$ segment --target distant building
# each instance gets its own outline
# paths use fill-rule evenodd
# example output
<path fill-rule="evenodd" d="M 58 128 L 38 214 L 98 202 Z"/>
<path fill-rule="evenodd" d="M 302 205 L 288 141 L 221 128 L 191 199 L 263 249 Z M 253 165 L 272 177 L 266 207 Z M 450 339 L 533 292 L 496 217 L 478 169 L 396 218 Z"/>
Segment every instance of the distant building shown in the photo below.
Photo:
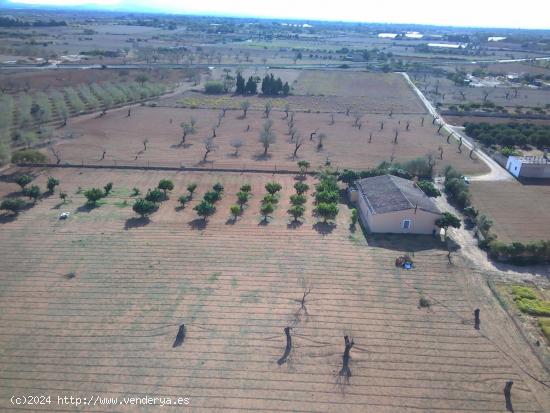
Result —
<path fill-rule="evenodd" d="M 355 181 L 355 188 L 350 193 L 352 202 L 356 204 L 361 221 L 370 232 L 379 233 L 398 233 L 431 234 L 438 229 L 434 222 L 442 215 L 432 199 L 427 196 L 413 181 L 390 175 L 383 175 L 375 177 L 366 178 Z"/>
<path fill-rule="evenodd" d="M 507 161 L 506 168 L 511 174 L 518 178 L 550 178 L 550 161 L 546 153 L 545 156 L 509 156 Z"/>

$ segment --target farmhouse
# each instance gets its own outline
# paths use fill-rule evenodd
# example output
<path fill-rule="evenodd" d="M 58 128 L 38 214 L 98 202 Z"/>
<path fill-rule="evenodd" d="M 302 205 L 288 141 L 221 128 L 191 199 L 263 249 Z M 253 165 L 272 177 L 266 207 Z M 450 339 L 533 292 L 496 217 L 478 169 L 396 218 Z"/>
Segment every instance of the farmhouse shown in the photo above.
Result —
<path fill-rule="evenodd" d="M 357 206 L 361 220 L 370 232 L 383 233 L 400 233 L 431 234 L 437 229 L 435 222 L 440 216 L 440 212 L 435 204 L 413 181 L 390 175 L 384 175 L 375 177 L 366 178 L 355 181 L 356 192 L 351 195 Z"/>
<path fill-rule="evenodd" d="M 546 155 L 544 156 L 509 156 L 507 161 L 506 168 L 511 174 L 518 178 L 550 178 L 550 161 Z"/>

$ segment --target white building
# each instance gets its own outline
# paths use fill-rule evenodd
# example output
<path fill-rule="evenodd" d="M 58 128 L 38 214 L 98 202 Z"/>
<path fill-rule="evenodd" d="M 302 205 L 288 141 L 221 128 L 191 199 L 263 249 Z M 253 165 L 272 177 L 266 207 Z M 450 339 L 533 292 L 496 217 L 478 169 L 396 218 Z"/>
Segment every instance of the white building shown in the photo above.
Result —
<path fill-rule="evenodd" d="M 550 178 L 550 161 L 547 156 L 509 156 L 507 161 L 506 168 L 511 174 L 518 178 Z"/>

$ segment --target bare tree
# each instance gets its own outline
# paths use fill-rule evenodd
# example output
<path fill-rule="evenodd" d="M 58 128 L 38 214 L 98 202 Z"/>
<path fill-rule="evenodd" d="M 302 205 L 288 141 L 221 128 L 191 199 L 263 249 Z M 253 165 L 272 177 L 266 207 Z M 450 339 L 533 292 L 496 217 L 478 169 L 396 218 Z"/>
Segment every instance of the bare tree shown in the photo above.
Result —
<path fill-rule="evenodd" d="M 56 165 L 59 165 L 61 161 L 60 155 L 59 151 L 55 149 L 52 142 L 50 140 L 49 144 L 49 148 L 56 160 Z"/>
<path fill-rule="evenodd" d="M 371 131 L 369 134 L 369 139 L 368 143 L 371 143 L 372 141 L 373 134 Z"/>
<path fill-rule="evenodd" d="M 384 128 L 384 121 L 380 121 L 380 130 L 381 132 Z"/>
<path fill-rule="evenodd" d="M 406 131 L 409 131 L 410 127 L 410 121 L 406 121 Z"/>
<path fill-rule="evenodd" d="M 334 118 L 334 113 L 335 112 L 331 113 L 331 119 L 329 124 L 332 125 L 334 125 L 335 121 Z"/>
<path fill-rule="evenodd" d="M 393 143 L 396 144 L 398 143 L 399 130 L 398 128 L 394 128 L 394 139 Z"/>
<path fill-rule="evenodd" d="M 298 150 L 300 149 L 304 142 L 304 140 L 300 133 L 298 132 L 297 131 L 293 137 L 294 141 L 294 148 L 293 157 L 296 158 Z"/>
<path fill-rule="evenodd" d="M 473 143 L 469 153 L 469 158 L 473 160 L 474 159 L 473 156 L 474 153 L 477 149 L 476 145 L 474 144 Z"/>
<path fill-rule="evenodd" d="M 433 116 L 432 125 L 436 125 L 435 124 L 438 119 L 438 118 L 437 116 Z"/>
<path fill-rule="evenodd" d="M 348 106 L 346 108 L 346 113 L 345 111 L 346 116 L 349 116 L 351 108 L 352 107 Z"/>
<path fill-rule="evenodd" d="M 461 146 L 462 148 L 463 142 L 462 136 L 459 136 L 459 141 L 458 152 L 461 153 L 462 153 Z"/>
<path fill-rule="evenodd" d="M 353 126 L 355 127 L 359 127 L 360 121 L 362 117 L 362 114 L 358 113 L 354 114 L 354 122 Z"/>
<path fill-rule="evenodd" d="M 240 103 L 240 107 L 243 111 L 243 115 L 242 117 L 243 119 L 246 118 L 248 109 L 249 109 L 251 104 L 250 101 L 246 100 Z"/>
<path fill-rule="evenodd" d="M 212 127 L 212 138 L 215 138 L 216 136 L 216 132 L 217 126 L 215 125 L 213 126 Z"/>
<path fill-rule="evenodd" d="M 461 95 L 461 99 L 464 100 L 466 99 L 465 93 L 463 91 L 459 91 L 460 95 Z"/>
<path fill-rule="evenodd" d="M 421 119 L 421 127 L 425 126 L 424 125 L 425 118 L 423 116 Z"/>
<path fill-rule="evenodd" d="M 264 112 L 266 116 L 266 118 L 269 118 L 269 115 L 272 109 L 273 105 L 271 101 L 272 100 L 269 100 L 265 102 L 264 107 Z"/>
<path fill-rule="evenodd" d="M 393 114 L 393 109 L 391 109 L 389 115 L 390 118 L 392 118 Z"/>
<path fill-rule="evenodd" d="M 243 145 L 244 147 L 244 140 L 239 138 L 235 138 L 237 139 L 233 139 L 230 143 L 231 146 L 235 149 L 234 156 L 237 157 L 239 156 L 239 150 Z"/>
<path fill-rule="evenodd" d="M 490 93 L 488 92 L 490 91 L 484 90 L 482 91 L 483 97 L 483 102 L 486 102 L 488 98 Z"/>
<path fill-rule="evenodd" d="M 214 139 L 210 137 L 205 139 L 204 142 L 205 153 L 203 158 L 203 162 L 206 162 L 208 154 L 213 151 L 215 150 L 215 148 Z"/>
<path fill-rule="evenodd" d="M 310 141 L 314 139 L 312 138 L 317 134 L 318 130 L 318 129 L 318 128 L 314 130 L 316 131 L 311 132 L 310 135 Z"/>
<path fill-rule="evenodd" d="M 263 145 L 264 151 L 263 156 L 267 156 L 268 150 L 270 145 L 274 143 L 276 140 L 276 136 L 274 132 L 272 130 L 272 121 L 267 121 L 264 125 L 264 126 L 260 134 L 259 140 L 262 145 Z"/>
<path fill-rule="evenodd" d="M 292 349 L 292 342 L 290 332 L 290 327 L 286 326 L 288 327 L 283 328 L 286 336 L 286 345 L 285 350 L 283 355 L 279 360 L 278 358 L 277 364 L 280 365 L 284 364 L 287 361 Z"/>
<path fill-rule="evenodd" d="M 354 344 L 353 338 L 350 340 L 348 336 L 344 336 L 345 345 L 345 349 L 343 355 L 343 360 L 342 367 L 339 373 L 339 376 L 344 378 L 347 384 L 349 379 L 352 375 L 349 365 L 350 359 L 350 352 Z"/>
<path fill-rule="evenodd" d="M 287 105 L 286 103 L 284 109 L 285 117 L 282 119 L 287 119 L 289 116 L 290 106 L 287 102 Z"/>
<path fill-rule="evenodd" d="M 443 128 L 444 124 L 445 123 L 441 122 L 437 131 L 437 132 L 439 135 L 442 128 Z"/>
<path fill-rule="evenodd" d="M 447 143 L 450 144 L 450 139 L 453 135 L 454 133 L 451 131 L 449 135 L 447 137 Z"/>
<path fill-rule="evenodd" d="M 442 146 L 439 146 L 438 149 L 440 152 L 440 160 L 443 160 L 443 151 L 444 151 Z"/>
<path fill-rule="evenodd" d="M 182 122 L 180 125 L 180 126 L 182 130 L 182 137 L 181 144 L 179 145 L 183 145 L 185 142 L 185 140 L 188 135 L 189 134 L 193 133 L 192 131 L 194 130 L 190 123 Z"/>
<path fill-rule="evenodd" d="M 143 143 L 144 148 L 143 151 L 145 152 L 147 149 L 147 145 L 149 141 L 149 139 L 147 138 L 145 138 L 142 143 Z"/>

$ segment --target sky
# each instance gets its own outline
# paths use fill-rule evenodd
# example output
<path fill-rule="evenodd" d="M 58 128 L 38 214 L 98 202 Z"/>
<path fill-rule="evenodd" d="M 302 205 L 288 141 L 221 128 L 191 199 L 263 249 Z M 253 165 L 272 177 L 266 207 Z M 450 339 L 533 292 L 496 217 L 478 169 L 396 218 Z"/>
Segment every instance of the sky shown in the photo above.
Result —
<path fill-rule="evenodd" d="M 512 3 L 508 0 L 462 0 L 458 1 L 436 0 L 339 0 L 335 1 L 319 0 L 153 0 L 7 0 L 12 3 L 42 5 L 73 6 L 93 5 L 111 10 L 138 11 L 142 10 L 175 13 L 283 18 L 388 23 L 409 23 L 460 26 L 550 29 L 550 0 L 524 0 Z"/>

